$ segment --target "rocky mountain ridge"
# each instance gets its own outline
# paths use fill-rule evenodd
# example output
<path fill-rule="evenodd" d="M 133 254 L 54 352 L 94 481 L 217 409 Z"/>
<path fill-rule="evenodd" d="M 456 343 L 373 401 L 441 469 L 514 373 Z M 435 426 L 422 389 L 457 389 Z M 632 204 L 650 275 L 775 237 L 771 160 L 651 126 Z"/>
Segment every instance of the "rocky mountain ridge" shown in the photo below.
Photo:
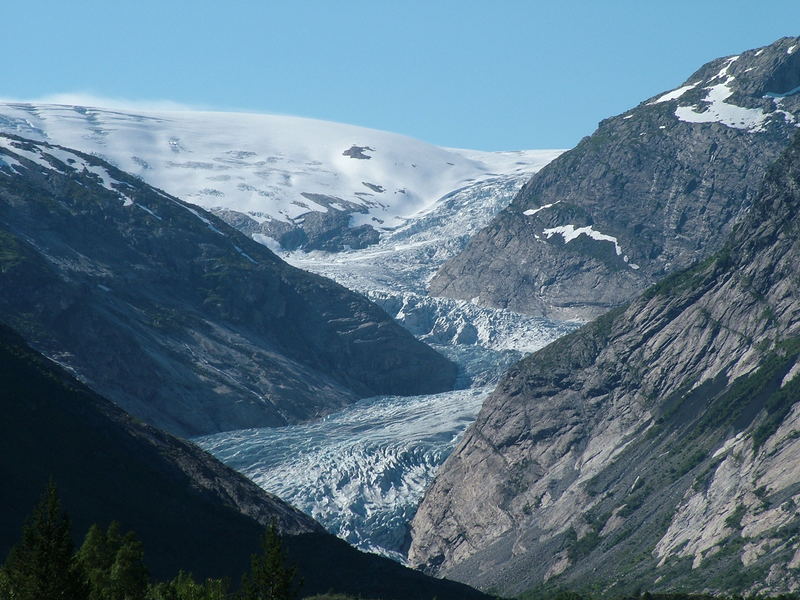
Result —
<path fill-rule="evenodd" d="M 91 156 L 45 143 L 0 135 L 0 315 L 43 352 L 68 367 L 93 387 L 138 417 L 180 435 L 193 435 L 246 427 L 279 425 L 317 417 L 363 397 L 386 393 L 411 394 L 447 390 L 454 382 L 456 367 L 397 325 L 377 305 L 331 281 L 289 266 L 264 247 L 198 207 L 192 207 Z"/>
<path fill-rule="evenodd" d="M 623 114 L 602 121 L 596 131 L 534 175 L 512 202 L 493 222 L 472 238 L 466 250 L 443 265 L 430 284 L 431 295 L 463 299 L 525 313 L 565 319 L 590 319 L 627 301 L 665 275 L 688 266 L 719 249 L 734 225 L 749 209 L 767 168 L 788 144 L 800 124 L 800 38 L 783 38 L 770 46 L 711 61 L 689 77 L 682 86 L 649 99 Z"/>
<path fill-rule="evenodd" d="M 694 268 L 669 276 L 626 307 L 614 310 L 520 362 L 505 376 L 436 478 L 415 516 L 409 561 L 432 572 L 507 593 L 568 587 L 610 595 L 641 589 L 776 593 L 800 589 L 800 441 L 800 297 L 797 292 L 800 279 L 800 137 L 770 169 L 758 198 L 723 250 Z"/>

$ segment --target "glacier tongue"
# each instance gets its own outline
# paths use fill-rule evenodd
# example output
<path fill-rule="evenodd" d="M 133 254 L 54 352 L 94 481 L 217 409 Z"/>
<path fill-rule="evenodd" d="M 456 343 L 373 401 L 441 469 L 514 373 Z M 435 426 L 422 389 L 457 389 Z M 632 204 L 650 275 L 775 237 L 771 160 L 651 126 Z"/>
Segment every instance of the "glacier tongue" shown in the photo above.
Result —
<path fill-rule="evenodd" d="M 204 448 L 257 483 L 320 521 L 333 533 L 362 549 L 381 553 L 402 561 L 407 526 L 436 470 L 452 450 L 458 436 L 475 417 L 489 388 L 483 387 L 432 395 L 407 398 L 387 397 L 369 399 L 318 422 L 290 427 L 255 429 L 211 436 L 195 440 Z"/>
<path fill-rule="evenodd" d="M 400 228 L 382 233 L 378 243 L 367 248 L 335 252 L 279 252 L 283 258 L 298 267 L 322 274 L 368 296 L 420 339 L 426 341 L 461 366 L 457 391 L 409 398 L 385 397 L 370 398 L 314 423 L 279 428 L 242 430 L 200 438 L 196 442 L 270 491 L 315 517 L 335 534 L 361 548 L 404 561 L 407 526 L 432 479 L 503 372 L 526 352 L 534 351 L 577 327 L 577 323 L 558 322 L 480 306 L 464 301 L 426 296 L 426 283 L 441 263 L 463 249 L 472 233 L 484 225 L 508 203 L 530 174 L 511 174 L 473 183 L 448 194 Z"/>

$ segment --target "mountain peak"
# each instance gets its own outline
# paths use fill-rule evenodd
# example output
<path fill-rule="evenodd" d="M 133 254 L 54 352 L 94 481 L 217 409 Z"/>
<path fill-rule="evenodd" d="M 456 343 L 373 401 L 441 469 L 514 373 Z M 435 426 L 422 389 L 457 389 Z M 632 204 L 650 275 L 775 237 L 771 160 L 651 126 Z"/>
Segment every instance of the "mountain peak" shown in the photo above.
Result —
<path fill-rule="evenodd" d="M 558 318 L 590 319 L 627 301 L 666 274 L 688 266 L 720 248 L 726 236 L 749 209 L 768 166 L 790 142 L 800 125 L 800 38 L 785 38 L 769 46 L 710 61 L 676 88 L 658 94 L 622 114 L 603 120 L 596 131 L 535 174 L 503 213 L 472 239 L 468 248 L 443 265 L 430 284 L 431 294 L 473 300 L 487 305 Z"/>

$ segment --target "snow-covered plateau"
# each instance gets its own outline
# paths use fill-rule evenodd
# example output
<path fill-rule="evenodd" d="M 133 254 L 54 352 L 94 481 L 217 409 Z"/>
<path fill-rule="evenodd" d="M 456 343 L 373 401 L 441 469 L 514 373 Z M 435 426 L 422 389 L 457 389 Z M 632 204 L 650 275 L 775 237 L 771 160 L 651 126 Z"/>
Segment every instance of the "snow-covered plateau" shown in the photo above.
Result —
<path fill-rule="evenodd" d="M 286 247 L 325 247 L 335 228 L 366 228 L 371 233 L 361 244 L 373 243 L 377 237 L 371 232 L 392 230 L 432 208 L 438 200 L 457 189 L 501 176 L 530 174 L 557 156 L 560 150 L 485 152 L 444 148 L 396 134 L 350 125 L 290 116 L 232 112 L 112 110 L 87 106 L 18 102 L 0 103 L 0 131 L 73 148 L 96 155 L 174 196 L 215 211 L 230 211 L 269 239 L 262 240 L 274 246 L 278 237 Z"/>
<path fill-rule="evenodd" d="M 300 227 L 310 215 L 338 211 L 348 214 L 350 228 L 373 224 L 376 235 L 368 246 L 331 251 L 283 250 L 273 237 L 236 219 L 228 220 L 296 266 L 321 274 L 368 296 L 420 339 L 425 341 L 460 365 L 459 389 L 437 395 L 370 398 L 316 422 L 284 427 L 240 430 L 198 438 L 194 441 L 265 488 L 320 520 L 329 530 L 357 546 L 403 560 L 408 524 L 429 483 L 504 371 L 524 353 L 534 351 L 575 328 L 577 323 L 559 322 L 481 306 L 469 301 L 428 297 L 426 284 L 442 263 L 464 249 L 470 237 L 505 207 L 530 176 L 562 151 L 483 152 L 442 148 L 399 135 L 347 125 L 290 117 L 252 114 L 179 111 L 125 111 L 67 105 L 0 103 L 0 130 L 93 153 L 165 191 L 220 214 L 229 211 L 258 223 L 280 223 Z"/>

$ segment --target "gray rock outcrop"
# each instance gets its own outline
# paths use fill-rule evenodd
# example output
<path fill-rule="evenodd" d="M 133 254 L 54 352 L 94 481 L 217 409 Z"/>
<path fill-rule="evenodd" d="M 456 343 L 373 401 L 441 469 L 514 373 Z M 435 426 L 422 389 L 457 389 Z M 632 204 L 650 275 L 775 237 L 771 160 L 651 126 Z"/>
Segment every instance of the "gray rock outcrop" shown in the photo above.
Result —
<path fill-rule="evenodd" d="M 478 417 L 440 471 L 413 520 L 409 561 L 423 569 L 507 594 L 569 587 L 610 595 L 646 590 L 774 593 L 800 590 L 800 376 L 800 137 L 771 169 L 747 218 L 734 228 L 729 242 L 715 255 L 692 269 L 669 276 L 626 307 L 612 311 L 518 363 L 486 401 Z"/>

